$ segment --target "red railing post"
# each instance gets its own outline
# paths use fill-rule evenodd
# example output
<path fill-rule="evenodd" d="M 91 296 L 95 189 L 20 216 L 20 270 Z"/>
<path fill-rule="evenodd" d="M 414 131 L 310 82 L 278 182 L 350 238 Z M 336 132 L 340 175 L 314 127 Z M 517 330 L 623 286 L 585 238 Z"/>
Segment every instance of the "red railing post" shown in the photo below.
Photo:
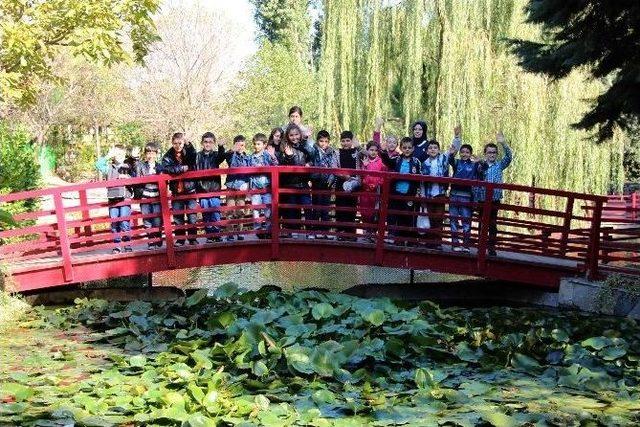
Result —
<path fill-rule="evenodd" d="M 565 214 L 564 218 L 562 231 L 561 246 L 560 250 L 563 255 L 566 250 L 567 243 L 573 215 L 574 197 L 570 195 L 567 199 Z"/>
<path fill-rule="evenodd" d="M 158 185 L 161 208 L 163 227 L 165 234 L 166 248 L 167 264 L 169 268 L 173 268 L 176 266 L 174 241 L 172 221 L 172 217 L 168 199 L 168 180 L 163 176 L 158 176 Z"/>
<path fill-rule="evenodd" d="M 634 222 L 638 217 L 638 213 L 637 210 L 640 206 L 640 191 L 636 191 L 631 194 L 631 203 L 632 213 L 631 217 Z"/>
<path fill-rule="evenodd" d="M 90 216 L 88 207 L 88 203 L 87 190 L 83 189 L 79 191 L 79 199 L 81 210 L 81 217 L 83 221 L 86 225 L 84 227 L 84 235 L 88 237 L 92 236 L 92 228 L 90 223 L 89 225 Z M 86 246 L 92 246 L 94 242 L 90 241 L 86 241 Z"/>
<path fill-rule="evenodd" d="M 388 176 L 384 175 L 382 186 L 381 186 L 379 215 L 377 227 L 375 258 L 374 260 L 376 265 L 382 265 L 383 263 L 384 253 L 385 225 L 387 221 L 391 182 Z"/>
<path fill-rule="evenodd" d="M 69 282 L 74 280 L 71 255 L 69 240 L 67 232 L 66 217 L 61 192 L 56 192 L 54 195 L 54 204 L 56 212 L 58 235 L 58 241 L 60 245 L 60 249 L 63 263 L 63 272 L 65 281 Z"/>
<path fill-rule="evenodd" d="M 488 237 L 490 225 L 489 223 L 491 219 L 491 211 L 493 203 L 493 198 L 494 188 L 492 184 L 482 183 L 485 187 L 485 199 L 483 202 L 482 214 L 480 220 L 478 247 L 477 250 L 477 266 L 479 274 L 485 274 L 486 268 Z"/>
<path fill-rule="evenodd" d="M 279 254 L 280 232 L 279 207 L 279 198 L 280 176 L 279 171 L 277 167 L 272 167 L 271 176 L 271 190 L 272 194 L 271 201 L 271 250 L 272 252 L 271 256 L 272 260 L 279 260 Z"/>
<path fill-rule="evenodd" d="M 598 269 L 600 250 L 600 244 L 601 222 L 603 206 L 603 201 L 599 199 L 595 201 L 595 204 L 591 221 L 591 226 L 589 242 L 589 246 L 587 252 L 587 278 L 590 280 L 595 280 L 598 276 Z"/>

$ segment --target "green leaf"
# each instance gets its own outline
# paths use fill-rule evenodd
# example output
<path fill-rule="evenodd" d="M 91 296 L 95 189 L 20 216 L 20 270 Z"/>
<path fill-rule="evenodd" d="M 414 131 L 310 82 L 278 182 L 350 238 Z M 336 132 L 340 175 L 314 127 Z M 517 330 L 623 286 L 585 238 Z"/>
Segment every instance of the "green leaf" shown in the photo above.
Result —
<path fill-rule="evenodd" d="M 620 358 L 626 355 L 627 351 L 623 348 L 619 347 L 606 347 L 598 353 L 604 360 L 608 361 L 612 361 Z"/>
<path fill-rule="evenodd" d="M 8 212 L 4 210 L 0 209 L 0 225 L 16 226 L 17 224 L 14 220 L 12 215 Z"/>
<path fill-rule="evenodd" d="M 213 365 L 212 361 L 209 356 L 209 352 L 204 350 L 196 350 L 190 354 L 191 358 L 197 363 L 194 369 L 198 369 L 202 368 L 208 370 L 212 369 Z"/>
<path fill-rule="evenodd" d="M 556 341 L 561 342 L 569 342 L 569 337 L 565 330 L 559 329 L 556 329 L 552 330 L 551 335 Z"/>
<path fill-rule="evenodd" d="M 515 353 L 512 357 L 511 361 L 511 365 L 515 368 L 522 371 L 526 372 L 537 371 L 541 368 L 541 366 L 538 361 L 528 356 L 524 355 L 520 353 Z"/>
<path fill-rule="evenodd" d="M 35 394 L 35 390 L 33 388 L 25 386 L 21 384 L 15 383 L 0 383 L 0 396 L 10 396 L 14 397 L 18 401 L 22 401 L 26 400 Z"/>
<path fill-rule="evenodd" d="M 194 427 L 216 427 L 217 423 L 215 418 L 210 418 L 200 413 L 190 414 L 187 420 L 183 424 L 183 426 Z"/>
<path fill-rule="evenodd" d="M 311 312 L 314 319 L 319 320 L 329 318 L 333 316 L 334 312 L 333 308 L 330 304 L 326 303 L 318 303 L 313 305 Z"/>
<path fill-rule="evenodd" d="M 269 370 L 265 363 L 261 361 L 257 361 L 253 363 L 252 369 L 252 373 L 257 376 L 260 377 L 267 375 L 269 372 Z"/>
<path fill-rule="evenodd" d="M 129 358 L 129 365 L 132 367 L 142 368 L 146 366 L 147 362 L 147 357 L 144 355 L 136 355 Z"/>
<path fill-rule="evenodd" d="M 514 427 L 519 425 L 516 419 L 512 417 L 501 412 L 495 411 L 485 411 L 481 413 L 483 419 L 491 424 L 496 427 Z"/>
<path fill-rule="evenodd" d="M 200 289 L 196 291 L 189 297 L 185 301 L 187 306 L 190 307 L 194 306 L 198 304 L 207 297 L 207 290 L 205 289 Z"/>
<path fill-rule="evenodd" d="M 601 337 L 593 337 L 581 342 L 581 346 L 591 348 L 595 350 L 600 350 L 603 348 L 612 344 L 612 342 L 610 338 L 599 336 Z"/>
<path fill-rule="evenodd" d="M 386 317 L 385 312 L 379 309 L 376 309 L 372 311 L 363 316 L 366 321 L 375 326 L 381 326 L 385 321 Z"/>

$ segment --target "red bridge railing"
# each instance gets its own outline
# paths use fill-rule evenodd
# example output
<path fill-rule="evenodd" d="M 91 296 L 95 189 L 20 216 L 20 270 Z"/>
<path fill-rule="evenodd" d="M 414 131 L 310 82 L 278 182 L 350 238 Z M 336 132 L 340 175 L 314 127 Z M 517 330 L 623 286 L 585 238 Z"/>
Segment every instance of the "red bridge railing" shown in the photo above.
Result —
<path fill-rule="evenodd" d="M 228 242 L 206 242 L 207 238 L 226 238 L 239 235 L 245 237 L 243 244 L 259 245 L 275 260 L 281 259 L 281 244 L 320 236 L 329 238 L 312 243 L 365 248 L 373 253 L 373 264 L 384 265 L 388 253 L 398 250 L 423 253 L 425 257 L 435 254 L 474 259 L 477 275 L 487 275 L 487 265 L 498 260 L 549 266 L 594 278 L 598 277 L 602 266 L 640 275 L 638 246 L 631 242 L 639 236 L 623 230 L 603 225 L 607 197 L 508 184 L 501 184 L 381 172 L 300 167 L 270 167 L 211 170 L 186 173 L 178 177 L 159 175 L 106 182 L 96 182 L 17 193 L 0 196 L 0 204 L 6 209 L 17 203 L 34 203 L 37 207 L 34 211 L 15 215 L 20 226 L 0 231 L 0 262 L 6 265 L 11 273 L 22 275 L 55 267 L 63 270 L 63 282 L 72 283 L 88 279 L 76 271 L 79 264 L 96 259 L 95 268 L 101 268 L 99 262 L 121 260 L 148 253 L 164 259 L 155 269 L 180 268 L 175 253 L 188 250 L 224 247 Z M 449 199 L 428 199 L 419 195 L 398 196 L 393 190 L 397 180 L 410 181 L 426 187 L 434 183 L 466 185 L 484 189 L 487 201 L 462 203 L 473 210 L 468 253 L 453 252 L 451 244 L 452 236 L 448 222 L 458 219 L 449 212 Z M 263 190 L 232 191 L 227 189 L 209 193 L 189 195 L 171 195 L 169 181 L 205 179 L 230 174 L 269 175 L 271 187 Z M 346 192 L 341 189 L 287 188 L 286 183 L 293 175 L 302 175 L 305 183 L 311 173 L 380 178 L 379 190 Z M 112 249 L 123 244 L 114 244 L 107 207 L 132 205 L 131 215 L 116 220 L 132 222 L 131 230 L 120 235 L 129 237 L 133 253 L 111 254 Z M 155 199 L 134 199 L 115 204 L 108 204 L 105 191 L 108 187 L 141 185 L 152 182 L 158 185 L 160 196 Z M 495 242 L 496 256 L 491 255 L 489 229 L 492 193 L 501 188 L 509 200 L 496 205 L 498 233 Z M 415 220 L 421 213 L 419 209 L 408 211 L 396 208 L 402 202 L 410 202 L 416 208 L 430 203 L 432 211 L 427 214 L 433 223 L 444 221 L 444 228 L 419 229 Z M 215 210 L 222 214 L 222 221 L 206 224 L 199 218 L 196 224 L 175 225 L 171 218 L 177 213 L 201 215 Z M 271 203 L 253 206 L 247 201 L 243 215 L 228 215 L 240 209 L 225 202 L 232 196 L 247 199 L 254 194 L 271 194 Z M 174 202 L 218 196 L 222 202 L 221 207 L 171 210 Z M 357 200 L 364 196 L 375 200 L 375 222 L 366 222 Z M 196 246 L 176 247 L 176 233 L 195 231 Z M 160 203 L 160 214 L 141 214 L 139 204 L 153 202 Z M 271 228 L 266 238 L 258 239 L 253 229 L 255 224 L 266 224 Z M 271 218 L 252 218 L 251 210 L 271 207 Z M 143 221 L 159 215 L 163 221 L 159 228 L 144 228 Z M 162 249 L 147 251 L 148 243 L 162 244 Z M 405 225 L 394 224 L 397 217 L 409 218 Z M 220 231 L 205 233 L 204 226 L 216 226 Z M 109 273 L 114 277 L 125 273 L 116 269 Z M 617 245 L 623 244 L 626 252 L 621 253 Z M 451 263 L 450 272 L 456 273 L 455 263 Z M 253 259 L 237 259 L 236 262 L 251 262 Z M 329 218 L 316 214 L 328 211 Z"/>

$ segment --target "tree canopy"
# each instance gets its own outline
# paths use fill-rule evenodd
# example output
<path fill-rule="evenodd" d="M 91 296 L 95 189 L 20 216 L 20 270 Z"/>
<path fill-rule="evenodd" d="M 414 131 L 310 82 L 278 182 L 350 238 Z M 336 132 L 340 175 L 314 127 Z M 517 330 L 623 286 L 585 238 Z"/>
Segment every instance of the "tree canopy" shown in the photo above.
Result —
<path fill-rule="evenodd" d="M 519 58 L 519 63 L 526 71 L 545 74 L 555 79 L 564 78 L 574 70 L 585 67 L 595 79 L 603 79 L 608 83 L 599 96 L 593 100 L 591 108 L 574 126 L 580 129 L 592 129 L 597 126 L 599 141 L 611 138 L 616 125 L 628 131 L 632 126 L 634 118 L 640 116 L 640 53 L 640 3 L 636 0 L 578 0 L 566 2 L 551 0 L 530 0 L 526 8 L 526 19 L 528 23 L 540 25 L 542 30 L 541 39 L 528 40 L 520 39 L 513 40 L 514 51 Z"/>
<path fill-rule="evenodd" d="M 40 82 L 55 79 L 57 75 L 51 64 L 54 57 L 63 50 L 74 56 L 81 56 L 107 65 L 134 60 L 141 63 L 147 53 L 149 44 L 156 39 L 153 15 L 159 8 L 160 0 L 52 0 L 42 1 L 0 0 L 0 100 L 29 104 L 33 102 Z"/>

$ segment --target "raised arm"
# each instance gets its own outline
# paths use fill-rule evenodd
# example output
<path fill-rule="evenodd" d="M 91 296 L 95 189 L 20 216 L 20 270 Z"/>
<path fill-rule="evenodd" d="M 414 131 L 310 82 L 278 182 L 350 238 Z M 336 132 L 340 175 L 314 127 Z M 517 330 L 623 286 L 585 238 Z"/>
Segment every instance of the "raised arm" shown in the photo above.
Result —
<path fill-rule="evenodd" d="M 511 164 L 513 156 L 512 150 L 510 146 L 508 145 L 502 132 L 497 133 L 496 141 L 503 147 L 504 155 L 500 161 L 501 169 L 505 169 Z"/>

